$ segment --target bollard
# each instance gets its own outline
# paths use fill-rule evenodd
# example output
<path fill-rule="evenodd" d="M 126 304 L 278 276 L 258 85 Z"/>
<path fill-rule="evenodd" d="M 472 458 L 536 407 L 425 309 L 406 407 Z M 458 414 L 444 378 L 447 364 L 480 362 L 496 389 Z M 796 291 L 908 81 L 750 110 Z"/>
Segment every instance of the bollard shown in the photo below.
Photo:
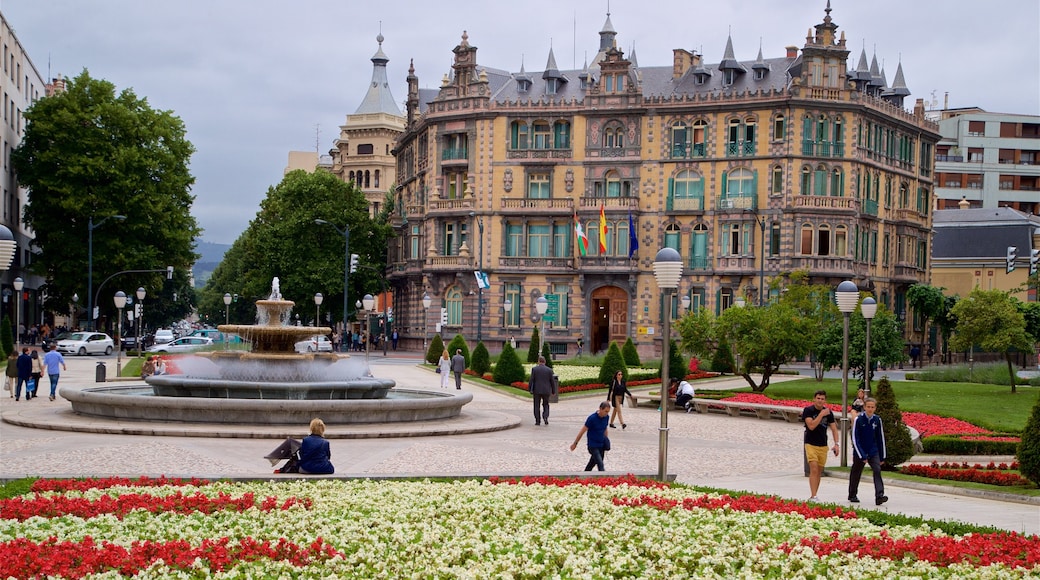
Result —
<path fill-rule="evenodd" d="M 552 381 L 552 393 L 550 396 L 550 403 L 559 403 L 559 376 L 554 374 Z"/>
<path fill-rule="evenodd" d="M 98 361 L 96 368 L 96 375 L 95 379 L 97 383 L 102 383 L 106 382 L 107 378 L 107 373 L 105 363 L 102 361 Z"/>

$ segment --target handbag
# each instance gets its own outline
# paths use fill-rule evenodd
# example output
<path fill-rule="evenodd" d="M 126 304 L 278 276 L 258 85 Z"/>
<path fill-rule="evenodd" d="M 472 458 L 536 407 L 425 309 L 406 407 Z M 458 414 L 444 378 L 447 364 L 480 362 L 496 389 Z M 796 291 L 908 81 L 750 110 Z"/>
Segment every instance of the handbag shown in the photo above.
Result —
<path fill-rule="evenodd" d="M 441 374 L 441 369 L 439 365 L 438 367 L 436 367 L 435 371 L 437 374 Z"/>
<path fill-rule="evenodd" d="M 36 389 L 36 380 L 30 377 L 26 383 L 26 387 L 27 393 L 35 393 Z"/>

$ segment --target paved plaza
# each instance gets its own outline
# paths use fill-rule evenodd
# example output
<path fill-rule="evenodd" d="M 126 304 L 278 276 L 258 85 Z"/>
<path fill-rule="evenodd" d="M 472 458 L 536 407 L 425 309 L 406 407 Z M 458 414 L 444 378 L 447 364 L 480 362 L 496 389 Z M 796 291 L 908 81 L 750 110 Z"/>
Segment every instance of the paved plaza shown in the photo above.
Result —
<path fill-rule="evenodd" d="M 306 436 L 306 426 L 265 428 L 108 421 L 75 416 L 68 401 L 43 398 L 16 402 L 5 394 L 0 400 L 0 479 L 34 476 L 169 476 L 219 478 L 288 478 L 296 475 L 275 475 L 265 456 L 287 435 Z M 588 457 L 582 443 L 574 453 L 568 449 L 588 414 L 594 411 L 605 390 L 553 404 L 548 426 L 535 427 L 531 399 L 509 396 L 466 381 L 463 388 L 475 396 L 457 419 L 406 426 L 328 426 L 336 477 L 581 474 Z M 670 412 L 668 471 L 683 483 L 773 494 L 796 499 L 808 498 L 808 483 L 802 472 L 801 425 L 775 420 Z M 1040 502 L 1026 503 L 945 493 L 929 486 L 910 487 L 887 479 L 889 502 L 878 509 L 930 518 L 967 521 L 1033 534 L 1040 533 Z M 605 464 L 611 473 L 657 474 L 660 416 L 655 407 L 625 408 L 626 429 L 610 429 L 612 447 Z M 418 354 L 391 353 L 386 359 L 379 353 L 371 357 L 373 375 L 394 379 L 401 388 L 439 390 L 439 376 L 417 366 Z M 79 389 L 95 386 L 95 364 L 101 359 L 114 369 L 113 357 L 67 357 L 69 370 L 61 378 L 60 389 Z M 825 502 L 847 503 L 847 480 L 834 475 L 823 479 L 818 497 Z M 861 507 L 873 509 L 870 474 L 862 482 L 859 496 L 869 499 Z M 712 383 L 718 388 L 744 383 L 740 379 L 725 378 Z M 698 390 L 709 390 L 712 384 L 698 383 Z M 832 393 L 831 401 L 840 400 L 840 393 Z"/>

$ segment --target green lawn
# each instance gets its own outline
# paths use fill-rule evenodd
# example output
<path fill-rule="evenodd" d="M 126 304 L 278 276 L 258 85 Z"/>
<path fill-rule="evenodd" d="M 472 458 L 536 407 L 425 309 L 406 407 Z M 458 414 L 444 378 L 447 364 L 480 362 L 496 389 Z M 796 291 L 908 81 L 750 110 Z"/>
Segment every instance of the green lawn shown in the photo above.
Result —
<path fill-rule="evenodd" d="M 898 405 L 901 411 L 919 412 L 960 419 L 990 430 L 1000 432 L 1021 432 L 1040 396 L 1040 388 L 1020 385 L 1014 395 L 1008 386 L 945 382 L 901 381 L 892 383 Z M 798 380 L 771 384 L 763 394 L 775 399 L 792 399 L 811 400 L 814 390 L 823 389 L 827 391 L 829 402 L 841 403 L 841 379 L 826 379 L 821 382 L 808 378 Z M 856 382 L 850 381 L 849 401 L 855 397 Z M 750 388 L 739 391 L 751 392 Z"/>

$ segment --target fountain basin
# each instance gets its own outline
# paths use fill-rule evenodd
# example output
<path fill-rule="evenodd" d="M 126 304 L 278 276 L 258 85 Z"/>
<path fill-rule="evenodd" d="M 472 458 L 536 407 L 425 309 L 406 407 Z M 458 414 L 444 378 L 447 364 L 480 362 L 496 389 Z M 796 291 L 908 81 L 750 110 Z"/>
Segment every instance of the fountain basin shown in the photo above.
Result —
<path fill-rule="evenodd" d="M 187 377 L 179 375 L 148 376 L 147 382 L 155 396 L 227 399 L 335 400 L 352 399 L 378 399 L 386 397 L 395 384 L 393 380 L 368 377 L 345 380 L 306 381 L 271 381 L 255 382 L 215 378 Z"/>
<path fill-rule="evenodd" d="M 458 416 L 462 407 L 473 400 L 472 393 L 457 391 L 451 393 L 404 389 L 392 389 L 383 399 L 269 399 L 176 397 L 154 396 L 151 386 L 98 386 L 79 390 L 62 390 L 59 395 L 71 402 L 74 413 L 96 417 L 148 421 L 171 421 L 191 423 L 224 423 L 266 425 L 305 425 L 317 416 L 331 425 L 374 423 L 395 423 L 446 419 Z"/>

